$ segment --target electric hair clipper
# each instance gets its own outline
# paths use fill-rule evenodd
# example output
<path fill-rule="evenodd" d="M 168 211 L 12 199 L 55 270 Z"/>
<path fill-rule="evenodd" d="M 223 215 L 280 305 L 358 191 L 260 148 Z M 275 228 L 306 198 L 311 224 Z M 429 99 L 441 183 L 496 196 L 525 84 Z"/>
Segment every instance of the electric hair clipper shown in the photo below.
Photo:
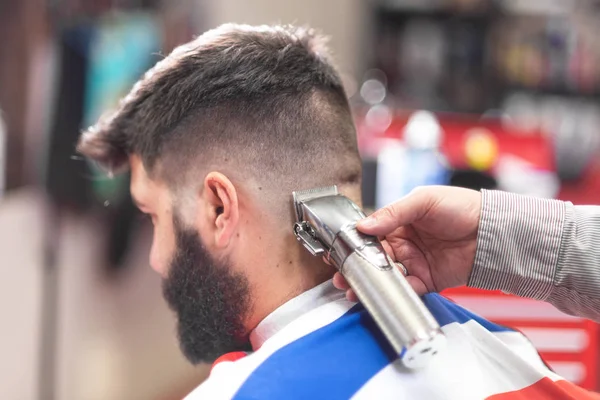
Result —
<path fill-rule="evenodd" d="M 352 201 L 339 193 L 336 186 L 293 192 L 293 197 L 297 221 L 294 227 L 295 236 L 313 256 L 322 256 L 338 269 L 350 285 L 361 302 L 374 319 L 407 368 L 419 368 L 423 366 L 445 346 L 445 338 L 437 322 L 391 259 L 387 255 L 377 237 L 361 233 L 356 228 L 356 223 L 365 217 L 363 211 Z"/>

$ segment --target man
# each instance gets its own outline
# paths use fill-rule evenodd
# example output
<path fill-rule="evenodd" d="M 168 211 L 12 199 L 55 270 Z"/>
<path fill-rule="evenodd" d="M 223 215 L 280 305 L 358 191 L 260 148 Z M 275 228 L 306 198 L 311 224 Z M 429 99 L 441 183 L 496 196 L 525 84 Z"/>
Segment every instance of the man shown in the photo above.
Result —
<path fill-rule="evenodd" d="M 78 150 L 115 172 L 129 164 L 132 174 L 131 191 L 141 211 L 151 216 L 155 229 L 149 264 L 164 278 L 164 296 L 178 317 L 178 333 L 182 350 L 192 363 L 217 361 L 208 380 L 190 395 L 189 399 L 280 399 L 467 398 L 496 398 L 496 394 L 524 390 L 526 395 L 557 396 L 580 391 L 548 370 L 530 344 L 520 334 L 482 320 L 435 294 L 423 298 L 442 326 L 448 338 L 448 346 L 429 367 L 417 372 L 406 371 L 363 307 L 348 302 L 332 285 L 333 268 L 309 255 L 291 233 L 294 219 L 290 193 L 295 190 L 337 184 L 341 192 L 359 203 L 361 167 L 352 117 L 339 75 L 334 68 L 321 38 L 309 30 L 290 27 L 258 27 L 224 25 L 175 50 L 141 79 L 115 112 L 82 135 Z"/>

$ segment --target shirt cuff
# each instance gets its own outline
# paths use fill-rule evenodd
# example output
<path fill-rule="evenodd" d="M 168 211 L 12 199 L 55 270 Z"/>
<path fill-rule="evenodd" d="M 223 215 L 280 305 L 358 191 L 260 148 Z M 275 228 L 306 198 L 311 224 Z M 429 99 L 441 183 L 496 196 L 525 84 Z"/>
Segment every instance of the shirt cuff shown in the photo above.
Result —
<path fill-rule="evenodd" d="M 524 196 L 506 192 L 482 190 L 482 209 L 478 231 L 475 259 L 468 286 L 490 290 L 497 290 L 523 297 L 545 300 L 551 293 L 556 272 L 566 212 L 566 203 L 555 200 Z"/>

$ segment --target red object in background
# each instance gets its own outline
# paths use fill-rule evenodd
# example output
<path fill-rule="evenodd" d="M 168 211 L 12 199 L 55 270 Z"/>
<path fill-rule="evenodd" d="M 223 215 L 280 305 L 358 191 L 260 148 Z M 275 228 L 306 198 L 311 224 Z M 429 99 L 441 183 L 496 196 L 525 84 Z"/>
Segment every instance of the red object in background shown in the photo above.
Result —
<path fill-rule="evenodd" d="M 590 165 L 585 169 L 580 179 L 573 182 L 565 182 L 561 184 L 560 192 L 557 197 L 561 200 L 570 201 L 575 204 L 585 205 L 600 204 L 600 160 L 597 158 L 592 160 Z"/>
<path fill-rule="evenodd" d="M 559 311 L 549 304 L 533 300 L 520 298 L 498 292 L 492 292 L 463 287 L 444 291 L 444 295 L 475 313 L 495 323 L 511 327 L 524 333 L 536 348 L 545 362 L 558 374 L 584 388 L 591 390 L 598 390 L 598 349 L 599 333 L 598 324 L 581 318 L 570 316 Z"/>
<path fill-rule="evenodd" d="M 508 127 L 498 119 L 483 119 L 468 115 L 445 113 L 436 114 L 444 133 L 441 150 L 447 159 L 451 167 L 459 169 L 468 167 L 465 150 L 465 142 L 472 128 L 481 128 L 496 136 L 499 154 L 510 154 L 526 161 L 538 168 L 551 171 L 555 171 L 554 152 L 551 141 L 540 131 L 529 131 L 521 130 L 515 127 Z M 573 202 L 575 204 L 600 204 L 600 159 L 591 161 L 580 179 L 574 182 L 562 182 L 557 199 Z M 359 119 L 357 123 L 359 134 L 359 146 L 362 152 L 371 155 L 377 154 L 380 147 L 385 145 L 385 139 L 401 139 L 403 130 L 410 114 L 409 112 L 399 112 L 394 117 L 389 127 L 384 132 L 375 132 L 369 129 L 363 120 Z"/>
<path fill-rule="evenodd" d="M 219 357 L 214 361 L 212 365 L 211 370 L 217 365 L 222 362 L 233 362 L 245 357 L 249 354 L 248 353 L 241 351 L 235 351 L 237 352 L 233 352 L 227 353 Z"/>
<path fill-rule="evenodd" d="M 552 146 L 550 142 L 541 131 L 525 131 L 514 128 L 507 129 L 499 119 L 479 119 L 469 115 L 451 114 L 435 114 L 444 132 L 440 150 L 453 168 L 468 168 L 465 150 L 465 142 L 473 128 L 482 128 L 497 138 L 498 154 L 511 154 L 524 160 L 541 169 L 554 170 L 554 158 Z M 371 146 L 380 139 L 401 139 L 404 127 L 411 113 L 400 113 L 394 117 L 389 127 L 383 132 L 376 132 L 370 131 L 364 122 L 358 121 L 359 133 L 359 146 L 364 149 Z"/>

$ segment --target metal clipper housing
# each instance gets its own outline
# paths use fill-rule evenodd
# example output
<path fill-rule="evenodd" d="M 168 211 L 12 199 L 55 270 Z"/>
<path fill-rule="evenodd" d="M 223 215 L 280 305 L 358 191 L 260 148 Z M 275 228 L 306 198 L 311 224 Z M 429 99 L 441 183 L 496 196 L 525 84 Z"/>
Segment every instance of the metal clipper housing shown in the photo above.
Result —
<path fill-rule="evenodd" d="M 361 302 L 374 319 L 407 368 L 418 368 L 426 364 L 445 344 L 445 339 L 437 322 L 407 281 L 403 275 L 389 258 L 377 238 L 360 232 L 356 228 L 356 223 L 366 216 L 362 210 L 348 198 L 338 193 L 337 186 L 292 192 L 297 221 L 293 228 L 297 238 L 312 255 L 324 257 L 341 272 L 352 288 Z"/>

